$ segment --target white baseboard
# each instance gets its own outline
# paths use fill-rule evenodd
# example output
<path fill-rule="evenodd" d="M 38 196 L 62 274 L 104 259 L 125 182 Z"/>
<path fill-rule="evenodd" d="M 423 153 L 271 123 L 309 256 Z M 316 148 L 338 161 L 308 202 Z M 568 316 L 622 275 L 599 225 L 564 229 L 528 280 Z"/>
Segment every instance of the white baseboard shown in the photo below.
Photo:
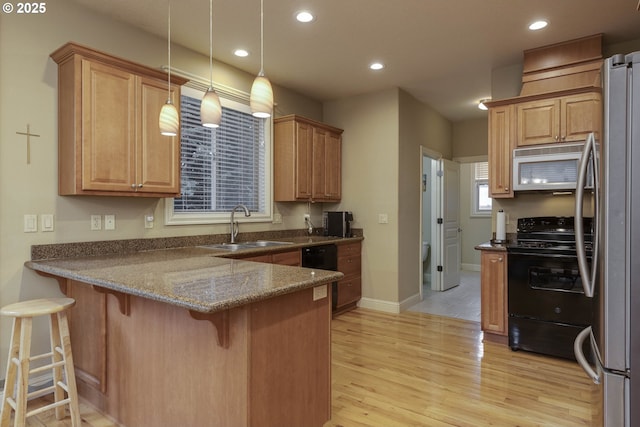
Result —
<path fill-rule="evenodd" d="M 399 308 L 402 312 L 406 310 L 410 307 L 416 304 L 421 302 L 420 294 L 418 293 L 417 293 L 406 299 L 401 302 L 400 301 Z"/>
<path fill-rule="evenodd" d="M 400 307 L 399 303 L 392 302 L 367 298 L 361 298 L 358 305 L 360 307 L 384 312 L 398 314 L 400 311 Z"/>
<path fill-rule="evenodd" d="M 461 269 L 463 270 L 480 272 L 481 270 L 480 265 L 476 264 L 467 264 L 463 263 L 462 265 L 461 263 Z"/>

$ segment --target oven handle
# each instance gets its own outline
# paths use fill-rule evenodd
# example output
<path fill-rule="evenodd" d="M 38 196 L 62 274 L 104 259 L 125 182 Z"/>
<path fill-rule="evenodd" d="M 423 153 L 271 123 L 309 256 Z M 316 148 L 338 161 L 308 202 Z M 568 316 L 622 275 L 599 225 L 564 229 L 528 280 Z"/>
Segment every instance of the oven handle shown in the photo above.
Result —
<path fill-rule="evenodd" d="M 594 134 L 590 133 L 586 140 L 583 152 L 580 160 L 578 177 L 576 185 L 575 208 L 575 236 L 578 265 L 586 297 L 593 297 L 594 291 L 598 251 L 598 237 L 599 191 L 597 153 Z M 589 271 L 584 240 L 584 232 L 583 213 L 584 195 L 588 166 L 591 161 L 593 165 L 593 188 L 595 201 L 594 206 L 594 215 L 593 222 L 594 226 L 593 247 L 593 258 L 591 271 Z"/>
<path fill-rule="evenodd" d="M 591 344 L 593 349 L 592 327 L 587 327 L 580 332 L 576 337 L 574 341 L 574 354 L 578 363 L 595 384 L 600 384 L 602 371 L 601 372 L 600 366 L 596 360 L 596 367 L 597 371 L 590 365 L 583 353 L 582 347 L 587 338 L 591 339 Z"/>

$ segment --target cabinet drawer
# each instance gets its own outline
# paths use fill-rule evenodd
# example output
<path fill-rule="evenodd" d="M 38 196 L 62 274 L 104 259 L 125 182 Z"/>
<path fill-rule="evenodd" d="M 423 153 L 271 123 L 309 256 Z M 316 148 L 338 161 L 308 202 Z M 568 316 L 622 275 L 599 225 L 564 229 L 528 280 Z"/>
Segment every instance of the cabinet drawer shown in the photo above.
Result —
<path fill-rule="evenodd" d="M 337 246 L 338 258 L 344 257 L 355 256 L 355 255 L 360 256 L 361 254 L 361 242 L 352 243 Z"/>
<path fill-rule="evenodd" d="M 301 250 L 296 250 L 294 251 L 290 251 L 277 253 L 273 254 L 272 258 L 272 262 L 275 264 L 294 266 L 301 266 Z"/>
<path fill-rule="evenodd" d="M 347 276 L 361 275 L 361 258 L 359 254 L 355 256 L 345 257 L 338 259 L 338 263 L 337 270 Z"/>
<path fill-rule="evenodd" d="M 347 278 L 342 280 L 337 283 L 338 289 L 337 308 L 347 304 L 358 301 L 361 297 L 361 276 L 354 276 L 356 277 Z"/>
<path fill-rule="evenodd" d="M 247 261 L 259 262 L 270 263 L 272 262 L 272 255 L 268 254 L 264 254 L 266 255 L 257 255 L 244 257 L 240 257 L 238 258 Z"/>

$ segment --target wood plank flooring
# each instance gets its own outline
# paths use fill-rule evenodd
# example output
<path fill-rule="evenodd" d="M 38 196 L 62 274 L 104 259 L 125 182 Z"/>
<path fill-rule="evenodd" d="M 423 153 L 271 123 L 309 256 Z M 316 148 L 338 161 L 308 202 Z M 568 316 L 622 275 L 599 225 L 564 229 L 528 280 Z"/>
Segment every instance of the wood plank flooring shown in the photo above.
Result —
<path fill-rule="evenodd" d="M 479 323 L 414 312 L 406 312 L 396 315 L 358 309 L 338 317 L 332 321 L 332 381 L 333 417 L 324 427 L 465 426 L 548 426 L 559 427 L 590 426 L 593 412 L 590 402 L 595 388 L 574 362 L 522 352 L 513 352 L 505 346 L 489 342 L 483 343 Z M 80 405 L 84 427 L 113 427 L 118 425 L 85 405 Z M 28 426 L 70 427 L 69 418 L 57 422 L 52 414 L 45 413 L 28 422 Z"/>

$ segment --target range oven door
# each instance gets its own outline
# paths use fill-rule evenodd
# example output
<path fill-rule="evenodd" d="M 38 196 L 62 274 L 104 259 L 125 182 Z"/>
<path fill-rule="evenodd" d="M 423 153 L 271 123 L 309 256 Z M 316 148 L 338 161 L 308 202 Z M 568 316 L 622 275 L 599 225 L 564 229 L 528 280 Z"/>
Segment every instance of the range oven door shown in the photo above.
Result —
<path fill-rule="evenodd" d="M 574 359 L 573 342 L 579 332 L 592 322 L 592 302 L 585 296 L 575 256 L 516 253 L 509 251 L 508 280 L 509 344 L 513 350 L 521 349 L 570 359 Z M 586 346 L 585 351 L 590 356 L 590 352 Z"/>

